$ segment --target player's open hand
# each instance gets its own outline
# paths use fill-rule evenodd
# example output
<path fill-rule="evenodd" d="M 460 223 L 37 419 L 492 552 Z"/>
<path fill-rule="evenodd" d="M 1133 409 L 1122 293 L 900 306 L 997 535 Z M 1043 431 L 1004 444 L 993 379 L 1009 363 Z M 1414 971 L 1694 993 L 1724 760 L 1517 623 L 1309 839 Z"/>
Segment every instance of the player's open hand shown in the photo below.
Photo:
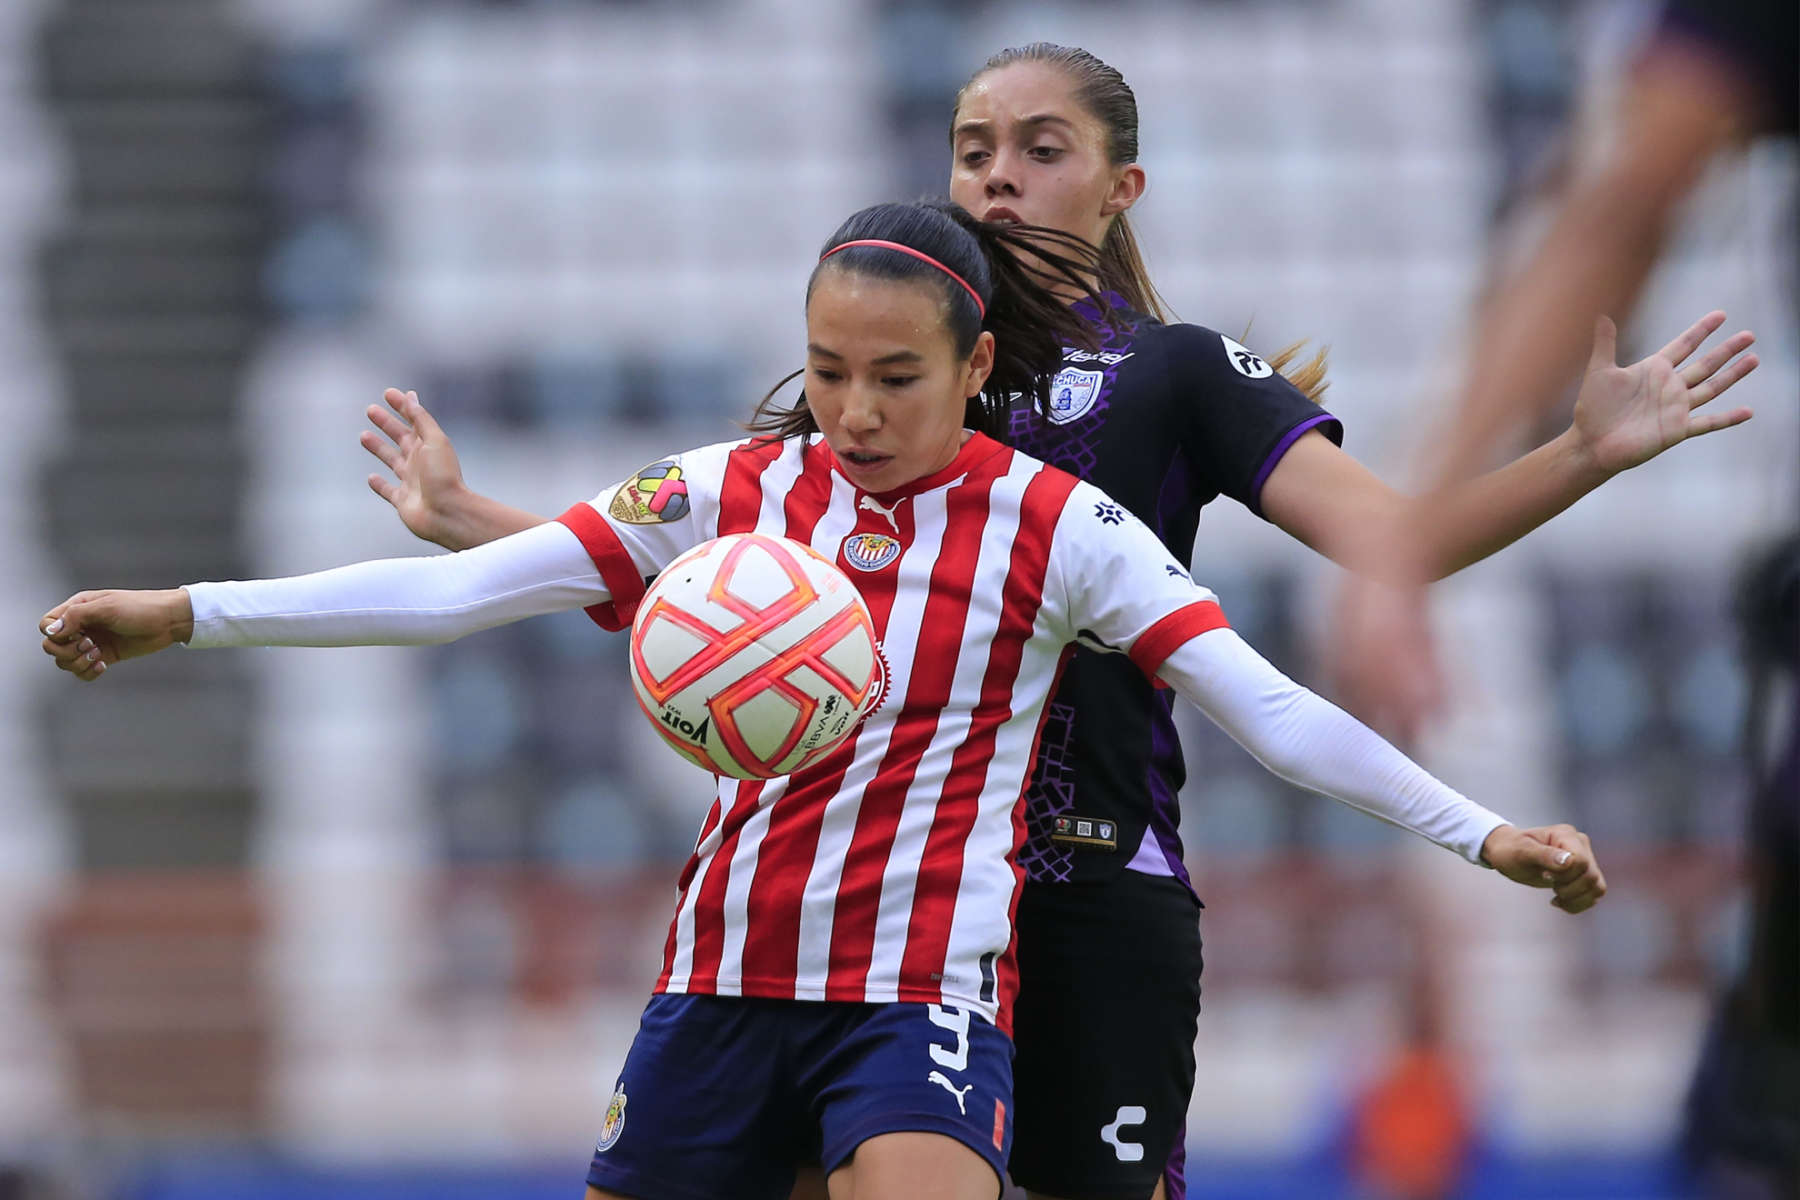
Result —
<path fill-rule="evenodd" d="M 1698 411 L 1753 371 L 1760 363 L 1756 355 L 1744 353 L 1756 340 L 1750 331 L 1739 332 L 1693 361 L 1687 362 L 1704 341 L 1724 323 L 1725 313 L 1716 311 L 1706 315 L 1655 354 L 1626 367 L 1615 366 L 1617 330 L 1612 321 L 1603 316 L 1597 320 L 1593 349 L 1575 407 L 1574 427 L 1598 468 L 1612 474 L 1641 464 L 1684 440 L 1741 424 L 1752 416 L 1750 408 Z"/>
<path fill-rule="evenodd" d="M 43 636 L 42 649 L 55 660 L 57 667 L 88 683 L 104 674 L 109 664 L 153 653 L 191 637 L 193 623 L 191 602 L 184 588 L 158 591 L 103 590 L 78 592 L 39 618 L 38 629 Z"/>
<path fill-rule="evenodd" d="M 1521 830 L 1504 824 L 1490 833 L 1483 846 L 1481 856 L 1494 869 L 1514 882 L 1554 890 L 1552 905 L 1572 914 L 1588 910 L 1604 896 L 1607 887 L 1587 836 L 1567 823 Z"/>
<path fill-rule="evenodd" d="M 392 479 L 379 473 L 368 476 L 368 487 L 391 505 L 409 530 L 420 538 L 454 550 L 466 548 L 456 538 L 454 516 L 457 502 L 466 491 L 457 454 L 447 435 L 417 398 L 416 392 L 388 388 L 383 394 L 388 408 L 370 404 L 365 414 L 378 431 L 363 431 L 359 443 L 392 473 Z"/>

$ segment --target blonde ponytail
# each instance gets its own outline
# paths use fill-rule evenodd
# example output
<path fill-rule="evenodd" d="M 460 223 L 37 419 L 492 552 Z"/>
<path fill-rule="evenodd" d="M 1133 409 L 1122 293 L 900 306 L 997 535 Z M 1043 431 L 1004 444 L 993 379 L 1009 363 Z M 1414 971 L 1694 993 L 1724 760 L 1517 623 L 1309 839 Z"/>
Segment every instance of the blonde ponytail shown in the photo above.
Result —
<path fill-rule="evenodd" d="M 1328 346 L 1322 346 L 1308 361 L 1290 368 L 1306 346 L 1306 340 L 1302 339 L 1269 356 L 1267 360 L 1272 368 L 1281 374 L 1311 401 L 1316 404 L 1322 403 L 1322 398 L 1329 386 L 1327 375 Z"/>

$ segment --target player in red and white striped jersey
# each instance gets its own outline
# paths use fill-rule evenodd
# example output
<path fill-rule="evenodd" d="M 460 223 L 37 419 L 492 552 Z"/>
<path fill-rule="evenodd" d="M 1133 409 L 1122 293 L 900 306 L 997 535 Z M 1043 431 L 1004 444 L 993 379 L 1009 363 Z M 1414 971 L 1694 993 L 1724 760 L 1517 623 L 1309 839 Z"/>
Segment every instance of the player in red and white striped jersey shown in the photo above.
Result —
<path fill-rule="evenodd" d="M 1013 980 L 1009 915 L 1017 884 L 1014 816 L 1044 710 L 1067 648 L 1077 642 L 1120 650 L 1152 676 L 1175 646 L 1226 622 L 1210 592 L 1195 585 L 1149 531 L 1091 486 L 977 433 L 962 443 L 946 467 L 874 497 L 858 486 L 828 442 L 791 439 L 713 446 L 655 464 L 654 476 L 685 481 L 683 517 L 629 524 L 603 515 L 619 492 L 611 490 L 559 518 L 581 538 L 612 598 L 605 623 L 624 627 L 647 576 L 701 540 L 755 529 L 803 541 L 847 570 L 868 602 L 890 668 L 888 700 L 825 769 L 764 783 L 724 781 L 688 867 L 659 985 L 662 991 L 859 1001 L 933 1001 L 970 1008 L 1005 1028 Z M 893 550 L 867 559 L 849 551 L 872 544 Z M 633 479 L 618 490 L 644 494 Z"/>
<path fill-rule="evenodd" d="M 1025 238 L 1036 263 L 1080 285 L 1079 267 L 1032 230 L 983 225 L 957 209 L 891 204 L 857 214 L 833 237 L 808 289 L 806 391 L 792 413 L 772 415 L 779 436 L 676 455 L 546 524 L 456 555 L 364 563 L 294 579 L 194 585 L 167 592 L 79 592 L 43 618 L 44 650 L 87 682 L 117 662 L 170 646 L 407 644 L 442 641 L 510 620 L 580 606 L 622 626 L 652 575 L 682 551 L 717 534 L 756 529 L 799 539 L 841 563 L 873 610 L 891 667 L 889 700 L 843 748 L 783 782 L 723 785 L 686 871 L 660 980 L 607 1111 L 589 1176 L 590 1196 L 785 1197 L 799 1162 L 823 1162 L 835 1195 L 993 1197 L 1000 1181 L 1011 1130 L 1012 915 L 1019 889 L 1020 805 L 1046 703 L 1062 660 L 1077 643 L 1124 655 L 1198 705 L 1280 774 L 1381 815 L 1525 883 L 1543 887 L 1571 858 L 1445 787 L 1339 710 L 1283 677 L 1231 632 L 1210 593 L 1193 583 L 1152 532 L 1099 491 L 986 436 L 1004 414 L 983 395 L 1042 395 L 1078 319 L 1016 256 Z"/>

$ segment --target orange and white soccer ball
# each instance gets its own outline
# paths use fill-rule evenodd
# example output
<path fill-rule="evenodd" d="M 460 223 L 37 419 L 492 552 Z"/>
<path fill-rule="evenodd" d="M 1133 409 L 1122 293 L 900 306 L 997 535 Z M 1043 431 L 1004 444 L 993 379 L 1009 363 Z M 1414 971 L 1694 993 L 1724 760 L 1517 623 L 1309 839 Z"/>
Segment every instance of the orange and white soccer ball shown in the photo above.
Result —
<path fill-rule="evenodd" d="M 886 673 L 870 612 L 850 580 L 831 562 L 803 544 L 770 535 L 744 532 L 703 543 L 669 563 L 644 595 L 631 628 L 631 672 L 638 703 L 668 744 L 691 761 L 717 774 L 743 779 L 764 779 L 793 773 L 831 754 L 881 700 Z"/>

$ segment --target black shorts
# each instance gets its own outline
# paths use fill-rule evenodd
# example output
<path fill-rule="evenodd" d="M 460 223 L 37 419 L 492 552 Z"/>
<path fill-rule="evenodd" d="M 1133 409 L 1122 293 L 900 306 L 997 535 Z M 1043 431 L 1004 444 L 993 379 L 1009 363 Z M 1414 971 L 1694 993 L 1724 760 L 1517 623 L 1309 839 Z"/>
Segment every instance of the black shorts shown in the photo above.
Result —
<path fill-rule="evenodd" d="M 1025 884 L 1017 915 L 1019 992 L 1014 1011 L 1014 1134 L 1008 1173 L 1022 1188 L 1072 1200 L 1141 1200 L 1150 1196 L 1183 1134 L 1195 1077 L 1194 1045 L 1200 1004 L 1201 947 L 1198 900 L 1178 880 L 1127 871 L 1104 883 Z"/>

